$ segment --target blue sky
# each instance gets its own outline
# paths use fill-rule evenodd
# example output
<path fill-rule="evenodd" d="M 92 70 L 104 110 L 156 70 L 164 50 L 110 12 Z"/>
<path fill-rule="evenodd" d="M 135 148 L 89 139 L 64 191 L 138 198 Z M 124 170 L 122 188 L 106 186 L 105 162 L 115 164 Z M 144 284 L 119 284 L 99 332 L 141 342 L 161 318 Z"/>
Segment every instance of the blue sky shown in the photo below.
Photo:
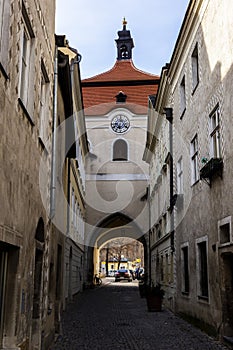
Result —
<path fill-rule="evenodd" d="M 76 48 L 82 56 L 82 60 L 80 66 L 82 79 L 96 75 L 112 68 L 116 60 L 117 53 L 115 41 L 118 38 L 117 31 L 122 29 L 122 20 L 124 16 L 128 22 L 127 27 L 130 31 L 134 41 L 133 58 L 133 62 L 138 69 L 154 74 L 160 74 L 162 66 L 169 62 L 172 54 L 173 50 L 189 1 L 190 0 L 119 0 L 115 1 L 109 0 L 68 0 L 67 2 L 63 0 L 56 0 L 56 34 L 65 34 L 71 47 Z"/>

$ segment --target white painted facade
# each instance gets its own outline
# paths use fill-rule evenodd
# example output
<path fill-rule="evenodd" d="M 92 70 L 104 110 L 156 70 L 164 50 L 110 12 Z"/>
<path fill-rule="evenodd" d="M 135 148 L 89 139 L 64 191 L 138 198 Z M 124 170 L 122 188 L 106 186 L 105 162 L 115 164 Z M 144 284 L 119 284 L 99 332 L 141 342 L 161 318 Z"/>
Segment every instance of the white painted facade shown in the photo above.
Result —
<path fill-rule="evenodd" d="M 232 283 L 233 259 L 232 232 L 232 176 L 233 170 L 232 151 L 233 143 L 231 135 L 232 117 L 231 89 L 233 81 L 233 40 L 230 29 L 233 23 L 233 5 L 231 1 L 210 0 L 190 1 L 168 69 L 160 85 L 158 101 L 162 109 L 166 107 L 173 108 L 173 173 L 174 177 L 173 190 L 183 202 L 181 206 L 176 202 L 174 219 L 176 266 L 176 287 L 175 310 L 192 320 L 198 321 L 199 325 L 212 334 L 233 337 L 232 305 L 233 291 Z"/>

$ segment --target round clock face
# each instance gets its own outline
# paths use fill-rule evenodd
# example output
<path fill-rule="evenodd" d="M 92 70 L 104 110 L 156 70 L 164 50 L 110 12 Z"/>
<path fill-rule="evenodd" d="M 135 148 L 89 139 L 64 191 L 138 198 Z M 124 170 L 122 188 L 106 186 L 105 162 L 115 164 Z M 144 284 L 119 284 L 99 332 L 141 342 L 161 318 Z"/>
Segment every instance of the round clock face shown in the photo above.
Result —
<path fill-rule="evenodd" d="M 122 115 L 118 115 L 113 118 L 111 122 L 111 127 L 114 132 L 118 133 L 122 133 L 126 132 L 129 128 L 130 124 L 129 120 L 126 116 Z"/>

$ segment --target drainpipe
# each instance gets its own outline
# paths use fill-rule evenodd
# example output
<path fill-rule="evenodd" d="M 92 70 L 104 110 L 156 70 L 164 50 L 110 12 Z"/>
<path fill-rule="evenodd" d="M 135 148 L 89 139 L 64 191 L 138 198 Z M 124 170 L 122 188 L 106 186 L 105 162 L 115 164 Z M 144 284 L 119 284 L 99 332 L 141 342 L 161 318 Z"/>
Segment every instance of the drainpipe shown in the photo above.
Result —
<path fill-rule="evenodd" d="M 71 206 L 70 201 L 71 203 L 70 192 L 70 158 L 68 158 L 67 167 L 67 221 L 66 232 L 66 236 L 68 236 L 70 231 L 70 213 L 72 209 Z"/>
<path fill-rule="evenodd" d="M 149 251 L 149 286 L 151 286 L 151 206 L 150 189 L 150 184 L 148 184 L 148 202 L 149 218 L 149 232 L 148 230 L 149 235 L 148 239 Z"/>
<path fill-rule="evenodd" d="M 51 168 L 51 177 L 50 198 L 50 219 L 52 219 L 55 215 L 55 202 L 56 180 L 56 145 L 57 139 L 56 141 L 57 131 L 57 95 L 58 73 L 58 49 L 56 44 L 55 46 L 55 50 L 54 69 L 54 77 L 53 98 L 53 111 L 52 132 L 52 147 Z"/>
<path fill-rule="evenodd" d="M 173 186 L 173 109 L 171 108 L 164 108 L 166 118 L 169 122 L 169 138 L 170 158 L 170 201 L 171 221 L 171 248 L 173 252 L 174 250 L 174 204 L 174 200 L 173 195 L 174 197 Z"/>

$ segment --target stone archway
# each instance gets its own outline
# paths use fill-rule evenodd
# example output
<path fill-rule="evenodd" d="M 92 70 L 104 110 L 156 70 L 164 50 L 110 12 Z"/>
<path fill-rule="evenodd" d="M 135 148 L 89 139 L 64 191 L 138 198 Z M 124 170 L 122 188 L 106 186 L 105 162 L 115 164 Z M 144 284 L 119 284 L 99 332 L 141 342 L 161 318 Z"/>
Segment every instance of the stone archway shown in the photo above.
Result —
<path fill-rule="evenodd" d="M 130 238 L 137 240 L 143 244 L 144 248 L 144 258 L 145 270 L 148 271 L 148 243 L 147 236 L 143 234 L 139 226 L 131 218 L 124 214 L 119 212 L 110 215 L 104 218 L 97 226 L 91 234 L 91 238 L 88 245 L 88 249 L 89 253 L 88 255 L 89 259 L 88 264 L 89 267 L 88 272 L 92 271 L 93 275 L 99 272 L 99 250 L 102 245 L 107 242 L 115 238 L 125 237 Z"/>

